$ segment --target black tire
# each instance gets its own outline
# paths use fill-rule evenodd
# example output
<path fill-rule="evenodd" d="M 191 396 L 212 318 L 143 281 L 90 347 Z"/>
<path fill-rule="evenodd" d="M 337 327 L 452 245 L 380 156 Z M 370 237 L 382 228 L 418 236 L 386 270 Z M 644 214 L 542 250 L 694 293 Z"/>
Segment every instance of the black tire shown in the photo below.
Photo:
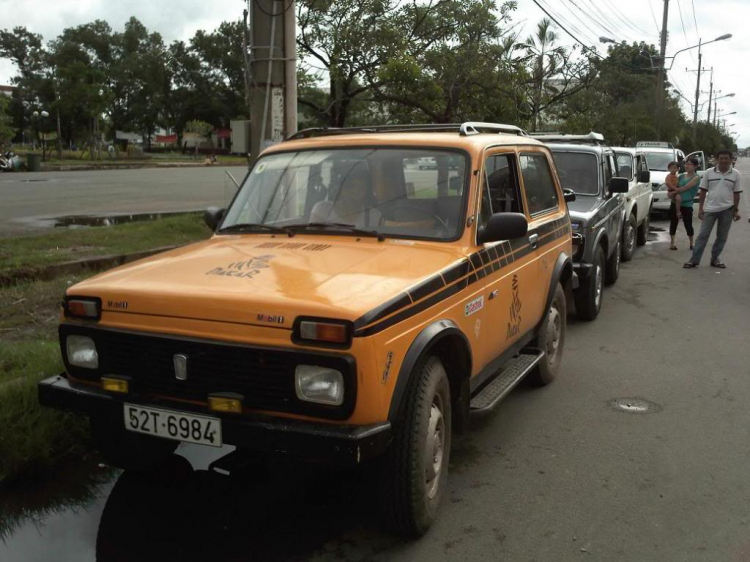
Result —
<path fill-rule="evenodd" d="M 649 231 L 651 210 L 649 210 L 641 224 L 638 228 L 637 233 L 637 237 L 636 242 L 638 246 L 642 246 L 646 244 L 648 237 Z"/>
<path fill-rule="evenodd" d="M 540 332 L 533 345 L 545 352 L 545 356 L 534 369 L 527 376 L 529 382 L 535 386 L 545 386 L 555 379 L 562 359 L 566 329 L 566 319 L 567 313 L 565 292 L 562 285 L 558 283 L 545 322 L 540 328 Z"/>
<path fill-rule="evenodd" d="M 156 437 L 151 437 L 125 430 L 122 413 L 118 416 L 96 417 L 91 417 L 91 433 L 96 447 L 106 462 L 110 465 L 127 471 L 140 472 L 150 472 L 159 468 L 167 461 L 178 446 L 179 442 Z"/>
<path fill-rule="evenodd" d="M 604 281 L 607 286 L 614 285 L 619 277 L 621 256 L 621 242 L 618 240 L 616 247 L 607 261 Z"/>
<path fill-rule="evenodd" d="M 587 278 L 581 281 L 578 288 L 574 293 L 577 315 L 580 319 L 590 321 L 594 320 L 600 312 L 603 298 L 604 262 L 604 252 L 600 245 L 596 251 L 592 268 Z"/>
<path fill-rule="evenodd" d="M 631 214 L 623 227 L 623 231 L 621 249 L 621 261 L 626 262 L 632 260 L 635 252 L 636 242 L 637 221 L 635 215 Z"/>
<path fill-rule="evenodd" d="M 404 406 L 394 429 L 393 441 L 381 462 L 379 478 L 381 484 L 380 499 L 384 522 L 394 533 L 411 538 L 420 537 L 428 530 L 436 518 L 438 509 L 447 481 L 451 439 L 451 404 L 449 383 L 445 369 L 437 356 L 428 358 L 414 378 L 406 397 Z M 430 468 L 425 462 L 429 452 L 427 446 L 432 446 L 431 456 L 433 464 Z"/>

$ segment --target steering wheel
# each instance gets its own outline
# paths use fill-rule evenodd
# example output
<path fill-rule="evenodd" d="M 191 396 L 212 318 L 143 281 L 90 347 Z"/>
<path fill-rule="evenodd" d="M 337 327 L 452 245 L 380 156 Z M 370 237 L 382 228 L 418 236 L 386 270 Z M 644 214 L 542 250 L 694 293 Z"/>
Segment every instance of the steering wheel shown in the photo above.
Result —
<path fill-rule="evenodd" d="M 398 209 L 411 209 L 419 212 L 423 214 L 423 215 L 427 215 L 436 220 L 443 228 L 448 229 L 448 225 L 440 216 L 433 212 L 413 205 L 399 205 Z"/>

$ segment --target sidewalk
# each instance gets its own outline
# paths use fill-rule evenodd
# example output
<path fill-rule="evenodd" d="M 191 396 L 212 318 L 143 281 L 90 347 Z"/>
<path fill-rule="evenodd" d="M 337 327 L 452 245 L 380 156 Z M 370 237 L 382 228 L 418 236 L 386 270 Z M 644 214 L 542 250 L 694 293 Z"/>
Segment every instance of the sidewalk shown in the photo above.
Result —
<path fill-rule="evenodd" d="M 158 168 L 191 168 L 210 167 L 199 161 L 193 162 L 143 162 L 133 163 L 119 162 L 91 164 L 51 164 L 46 162 L 42 163 L 42 172 L 57 171 L 76 171 L 99 170 L 118 170 L 135 169 Z M 247 167 L 247 163 L 243 162 L 218 162 L 212 167 Z"/>

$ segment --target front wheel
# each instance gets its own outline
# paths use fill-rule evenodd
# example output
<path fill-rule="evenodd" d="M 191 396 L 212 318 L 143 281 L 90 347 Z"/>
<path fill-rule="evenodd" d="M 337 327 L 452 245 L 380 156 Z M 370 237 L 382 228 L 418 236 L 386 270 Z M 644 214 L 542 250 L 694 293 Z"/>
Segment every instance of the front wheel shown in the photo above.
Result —
<path fill-rule="evenodd" d="M 395 427 L 393 440 L 382 462 L 380 475 L 381 489 L 380 498 L 385 522 L 396 533 L 410 537 L 419 537 L 427 531 L 436 518 L 440 501 L 446 487 L 451 443 L 451 401 L 449 384 L 446 372 L 440 360 L 430 356 L 418 372 L 405 399 L 405 405 Z"/>
<path fill-rule="evenodd" d="M 615 249 L 607 261 L 605 279 L 605 285 L 614 285 L 619 277 L 621 257 L 621 243 L 618 241 Z"/>
<path fill-rule="evenodd" d="M 635 252 L 636 242 L 637 221 L 635 215 L 631 214 L 624 225 L 623 234 L 621 258 L 623 262 L 628 262 L 632 259 Z"/>
<path fill-rule="evenodd" d="M 566 314 L 567 314 L 565 293 L 561 284 L 558 283 L 545 323 L 541 327 L 534 346 L 545 352 L 545 356 L 528 376 L 529 382 L 535 386 L 544 386 L 553 381 L 557 374 L 562 358 L 566 328 Z"/>
<path fill-rule="evenodd" d="M 642 246 L 646 244 L 648 237 L 650 222 L 650 209 L 641 224 L 638 228 L 637 233 L 637 245 Z"/>
<path fill-rule="evenodd" d="M 596 250 L 593 264 L 591 270 L 586 278 L 580 282 L 578 289 L 575 292 L 575 300 L 577 315 L 583 320 L 594 320 L 597 316 L 601 309 L 603 293 L 604 267 L 604 252 L 600 245 Z"/>

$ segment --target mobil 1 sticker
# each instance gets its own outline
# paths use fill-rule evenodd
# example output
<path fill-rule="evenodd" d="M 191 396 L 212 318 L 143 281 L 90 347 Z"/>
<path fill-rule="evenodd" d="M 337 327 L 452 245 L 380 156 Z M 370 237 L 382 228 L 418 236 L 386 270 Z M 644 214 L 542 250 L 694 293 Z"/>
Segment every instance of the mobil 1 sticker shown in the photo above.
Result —
<path fill-rule="evenodd" d="M 484 298 L 485 297 L 481 296 L 465 304 L 465 316 L 470 316 L 474 314 L 482 309 L 484 305 Z"/>

